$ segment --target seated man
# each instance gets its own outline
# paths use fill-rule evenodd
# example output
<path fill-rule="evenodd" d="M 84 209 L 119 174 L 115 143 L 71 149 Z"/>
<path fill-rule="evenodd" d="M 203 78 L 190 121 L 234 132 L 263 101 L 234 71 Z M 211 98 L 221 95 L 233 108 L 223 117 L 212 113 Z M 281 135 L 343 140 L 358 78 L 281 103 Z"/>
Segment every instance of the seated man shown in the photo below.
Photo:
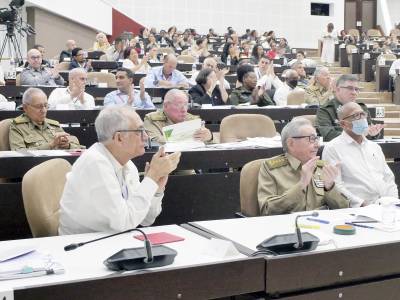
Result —
<path fill-rule="evenodd" d="M 111 46 L 107 49 L 106 54 L 107 56 L 107 60 L 112 61 L 119 61 L 124 59 L 124 42 L 122 38 L 118 37 L 114 40 L 114 45 Z"/>
<path fill-rule="evenodd" d="M 188 108 L 188 97 L 186 93 L 180 90 L 172 89 L 167 92 L 164 98 L 163 109 L 159 111 L 147 114 L 144 119 L 144 126 L 148 133 L 151 140 L 163 144 L 166 142 L 162 132 L 162 128 L 166 126 L 182 122 L 196 119 L 198 117 L 187 112 Z M 203 127 L 195 133 L 194 138 L 204 142 L 212 142 L 213 136 L 209 129 Z"/>
<path fill-rule="evenodd" d="M 52 91 L 49 97 L 49 103 L 50 109 L 57 109 L 57 105 L 65 105 L 69 108 L 66 109 L 93 109 L 95 106 L 95 101 L 93 97 L 85 92 L 85 87 L 87 79 L 87 74 L 85 70 L 81 68 L 77 68 L 70 71 L 68 75 L 69 80 L 68 83 L 69 84 L 67 88 L 57 88 Z"/>
<path fill-rule="evenodd" d="M 337 113 L 339 107 L 349 102 L 355 102 L 359 92 L 358 79 L 356 76 L 346 74 L 339 77 L 336 82 L 335 93 L 335 97 L 324 104 L 318 109 L 316 123 L 318 130 L 325 142 L 333 139 L 341 134 L 342 128 L 339 124 Z M 375 125 L 370 125 L 368 131 L 369 138 L 377 138 L 380 132 L 383 128 L 383 124 L 379 124 Z M 365 104 L 359 103 L 362 109 L 366 112 L 368 124 L 371 124 L 371 118 L 368 109 Z"/>
<path fill-rule="evenodd" d="M 47 150 L 56 149 L 64 149 L 83 148 L 77 143 L 72 141 L 70 136 L 60 126 L 59 122 L 46 118 L 48 106 L 47 97 L 43 91 L 37 88 L 29 88 L 24 92 L 22 100 L 24 112 L 25 113 L 11 121 L 9 136 L 10 149 L 14 151 L 21 149 Z"/>
<path fill-rule="evenodd" d="M 130 107 L 124 106 L 122 107 L 108 107 L 102 110 L 95 121 L 95 126 L 99 142 L 93 145 L 79 157 L 68 174 L 66 183 L 60 203 L 60 220 L 59 231 L 60 235 L 102 231 L 121 231 L 136 227 L 140 225 L 147 226 L 152 224 L 161 211 L 162 200 L 169 173 L 176 169 L 180 156 L 179 152 L 168 155 L 164 154 L 163 147 L 154 155 L 150 163 L 146 165 L 144 179 L 140 183 L 138 170 L 131 160 L 144 154 L 144 146 L 148 138 L 139 115 Z"/>
<path fill-rule="evenodd" d="M 69 70 L 71 70 L 75 68 L 82 68 L 89 72 L 93 71 L 93 69 L 91 65 L 91 60 L 86 60 L 85 55 L 85 51 L 84 53 L 83 49 L 78 47 L 79 48 L 74 48 L 72 51 L 72 59 L 69 66 Z"/>
<path fill-rule="evenodd" d="M 283 128 L 281 135 L 284 154 L 265 160 L 260 169 L 258 180 L 258 201 L 261 215 L 271 215 L 284 214 L 301 211 L 311 210 L 328 207 L 331 209 L 341 208 L 345 208 L 349 206 L 349 202 L 339 191 L 335 185 L 334 179 L 338 176 L 339 170 L 337 166 L 328 164 L 323 161 L 318 160 L 317 152 L 319 147 L 319 139 L 314 128 L 308 120 L 303 118 L 295 118 Z"/>
<path fill-rule="evenodd" d="M 42 54 L 36 49 L 30 49 L 27 54 L 28 66 L 22 71 L 20 75 L 20 79 L 21 85 L 28 85 L 35 86 L 40 85 L 51 86 L 64 85 L 64 79 L 59 75 L 57 67 L 51 69 L 46 67 L 42 67 Z"/>
<path fill-rule="evenodd" d="M 295 62 L 291 67 L 291 69 L 295 70 L 299 76 L 298 82 L 297 86 L 304 89 L 309 83 L 306 72 L 305 73 L 304 65 L 300 62 Z"/>
<path fill-rule="evenodd" d="M 292 69 L 288 69 L 285 73 L 286 79 L 285 77 L 285 81 L 281 87 L 277 90 L 276 91 L 274 95 L 274 100 L 277 106 L 286 106 L 287 104 L 287 98 L 290 92 L 301 89 L 302 88 L 297 87 L 298 83 L 299 77 L 298 73 L 294 70 Z"/>
<path fill-rule="evenodd" d="M 180 71 L 176 70 L 177 64 L 177 59 L 174 54 L 168 54 L 164 59 L 163 66 L 155 67 L 152 68 L 147 75 L 145 81 L 145 87 L 148 88 L 160 87 L 161 88 L 189 88 L 189 81 Z"/>
<path fill-rule="evenodd" d="M 105 96 L 104 101 L 104 106 L 115 105 L 127 105 L 143 109 L 152 109 L 155 107 L 152 101 L 150 96 L 145 92 L 144 83 L 144 77 L 140 81 L 140 91 L 134 89 L 134 73 L 130 69 L 124 68 L 118 68 L 116 75 L 116 82 L 118 90 L 109 93 Z"/>
<path fill-rule="evenodd" d="M 73 40 L 67 40 L 66 45 L 67 49 L 66 50 L 62 50 L 60 54 L 59 61 L 60 63 L 64 61 L 71 61 L 72 59 L 72 51 L 75 47 L 76 49 L 76 42 Z"/>
<path fill-rule="evenodd" d="M 324 66 L 318 66 L 315 70 L 313 79 L 309 86 L 305 88 L 306 93 L 305 94 L 305 103 L 312 104 L 316 104 L 321 105 L 325 103 L 330 99 L 334 98 L 333 92 L 334 86 L 334 79 L 330 78 L 330 73 L 328 68 Z"/>
<path fill-rule="evenodd" d="M 228 68 L 219 69 L 217 61 L 215 57 L 207 57 L 204 61 L 202 66 L 202 70 L 207 68 L 211 69 L 216 73 L 218 80 L 218 86 L 215 88 L 219 88 L 220 82 L 223 82 L 223 87 L 222 85 L 220 89 L 222 93 L 223 94 L 224 94 L 222 90 L 223 88 L 228 98 L 228 93 L 225 91 L 230 89 L 230 85 L 228 81 L 225 79 L 225 75 L 229 72 Z M 190 85 L 194 86 L 197 84 L 196 79 L 200 71 L 194 71 L 192 74 L 190 81 L 189 80 Z"/>
<path fill-rule="evenodd" d="M 333 164 L 340 163 L 341 171 L 335 181 L 337 188 L 349 198 L 351 207 L 357 207 L 375 203 L 381 197 L 388 196 L 398 198 L 398 190 L 395 182 L 393 173 L 386 163 L 385 157 L 380 146 L 374 142 L 370 141 L 364 137 L 368 131 L 367 115 L 360 105 L 354 102 L 350 102 L 343 105 L 338 111 L 339 124 L 343 128 L 343 132 L 337 137 L 324 146 L 322 157 Z"/>
<path fill-rule="evenodd" d="M 270 98 L 263 86 L 257 88 L 257 77 L 254 71 L 253 66 L 246 64 L 239 66 L 237 70 L 237 79 L 241 85 L 237 88 L 232 91 L 229 98 L 231 104 L 236 105 L 244 103 L 257 104 L 255 105 L 262 106 L 275 105 L 274 101 Z"/>
<path fill-rule="evenodd" d="M 397 59 L 393 61 L 389 70 L 389 75 L 394 78 L 396 78 L 398 74 L 398 73 L 400 70 L 400 59 Z"/>

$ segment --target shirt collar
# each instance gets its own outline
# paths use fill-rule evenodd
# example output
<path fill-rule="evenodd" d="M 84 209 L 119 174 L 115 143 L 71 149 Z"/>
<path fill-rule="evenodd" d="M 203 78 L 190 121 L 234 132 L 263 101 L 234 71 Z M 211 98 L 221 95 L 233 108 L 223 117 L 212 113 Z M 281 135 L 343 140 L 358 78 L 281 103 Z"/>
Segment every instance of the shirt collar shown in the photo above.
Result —
<path fill-rule="evenodd" d="M 366 141 L 367 140 L 365 136 L 363 136 L 363 139 L 361 144 L 359 144 L 348 134 L 343 130 L 341 134 L 343 138 L 344 141 L 348 144 L 354 143 L 358 145 L 363 145 Z"/>
<path fill-rule="evenodd" d="M 296 158 L 288 153 L 286 153 L 286 158 L 287 158 L 290 165 L 293 169 L 298 170 L 301 166 L 301 161 Z"/>
<path fill-rule="evenodd" d="M 121 165 L 115 158 L 113 155 L 107 148 L 104 144 L 100 143 L 98 143 L 100 148 L 101 148 L 106 155 L 110 161 L 114 169 L 117 174 L 121 174 L 121 172 L 123 172 L 125 166 Z"/>

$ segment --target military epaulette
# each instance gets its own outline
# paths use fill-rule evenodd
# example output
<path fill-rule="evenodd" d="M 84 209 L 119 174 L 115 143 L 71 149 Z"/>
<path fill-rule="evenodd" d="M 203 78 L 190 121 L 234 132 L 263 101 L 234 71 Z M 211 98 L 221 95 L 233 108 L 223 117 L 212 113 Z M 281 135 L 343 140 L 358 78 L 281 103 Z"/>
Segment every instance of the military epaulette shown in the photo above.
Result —
<path fill-rule="evenodd" d="M 164 111 L 155 111 L 157 112 L 150 113 L 146 115 L 150 120 L 155 121 L 163 121 L 167 120 L 167 118 L 163 112 Z"/>
<path fill-rule="evenodd" d="M 200 117 L 197 115 L 193 115 L 189 113 L 187 113 L 185 120 L 187 121 L 197 119 Z"/>
<path fill-rule="evenodd" d="M 15 124 L 19 124 L 28 123 L 30 121 L 29 118 L 23 115 L 19 116 L 15 118 L 14 119 Z"/>
<path fill-rule="evenodd" d="M 59 122 L 55 120 L 49 119 L 46 118 L 45 121 L 47 123 L 54 126 L 60 127 L 60 123 Z"/>
<path fill-rule="evenodd" d="M 316 165 L 318 167 L 322 167 L 326 165 L 326 161 L 322 160 L 317 160 Z"/>
<path fill-rule="evenodd" d="M 283 155 L 279 155 L 279 156 L 271 158 L 266 160 L 266 162 L 270 170 L 277 168 L 287 165 L 289 163 L 287 157 Z"/>

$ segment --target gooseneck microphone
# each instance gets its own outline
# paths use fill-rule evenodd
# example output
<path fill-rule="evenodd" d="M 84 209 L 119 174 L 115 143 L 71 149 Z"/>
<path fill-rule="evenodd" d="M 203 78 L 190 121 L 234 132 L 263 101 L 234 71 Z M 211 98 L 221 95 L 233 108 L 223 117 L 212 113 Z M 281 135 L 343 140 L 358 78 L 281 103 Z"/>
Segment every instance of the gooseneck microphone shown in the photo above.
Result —
<path fill-rule="evenodd" d="M 318 212 L 314 212 L 310 214 L 298 215 L 296 216 L 295 221 L 295 228 L 298 241 L 294 246 L 297 249 L 302 249 L 304 245 L 302 236 L 300 228 L 298 225 L 298 219 L 304 217 L 318 217 L 319 215 L 319 213 Z"/>
<path fill-rule="evenodd" d="M 102 237 L 84 242 L 78 243 L 73 243 L 66 246 L 64 248 L 65 251 L 69 251 L 73 250 L 90 243 L 109 238 L 134 231 L 138 231 L 139 232 L 144 236 L 144 240 L 145 248 L 147 256 L 144 261 L 147 263 L 152 262 L 153 260 L 152 247 L 151 243 L 148 239 L 147 235 L 141 230 L 136 228 L 132 228 L 124 231 Z"/>

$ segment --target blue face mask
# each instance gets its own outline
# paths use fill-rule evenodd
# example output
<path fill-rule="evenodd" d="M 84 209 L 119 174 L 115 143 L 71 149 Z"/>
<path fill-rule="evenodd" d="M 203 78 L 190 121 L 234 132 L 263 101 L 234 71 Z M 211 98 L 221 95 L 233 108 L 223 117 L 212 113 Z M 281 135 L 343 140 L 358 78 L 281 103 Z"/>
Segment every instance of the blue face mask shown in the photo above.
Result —
<path fill-rule="evenodd" d="M 352 132 L 357 135 L 366 135 L 368 131 L 368 123 L 366 118 L 360 118 L 362 119 L 352 121 Z"/>

